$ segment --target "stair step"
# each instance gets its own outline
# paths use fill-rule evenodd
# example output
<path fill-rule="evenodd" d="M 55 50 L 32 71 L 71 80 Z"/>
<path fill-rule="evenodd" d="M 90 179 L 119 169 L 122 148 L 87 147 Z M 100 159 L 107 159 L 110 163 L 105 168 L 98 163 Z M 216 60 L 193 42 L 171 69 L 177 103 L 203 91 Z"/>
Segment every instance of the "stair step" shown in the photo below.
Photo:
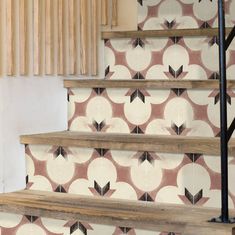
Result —
<path fill-rule="evenodd" d="M 67 88 L 127 88 L 142 89 L 146 88 L 151 89 L 170 89 L 174 88 L 195 89 L 219 89 L 219 81 L 217 80 L 178 80 L 174 79 L 164 80 L 130 80 L 124 79 L 126 80 L 108 79 L 80 79 L 78 80 L 64 80 L 64 87 Z M 235 88 L 235 80 L 228 80 L 227 83 L 227 88 L 232 89 L 230 88 Z"/>
<path fill-rule="evenodd" d="M 218 28 L 207 28 L 203 29 L 174 29 L 158 30 L 154 30 L 134 31 L 108 31 L 102 32 L 102 39 L 123 38 L 136 38 L 157 37 L 171 37 L 198 36 L 217 36 L 218 34 Z M 231 28 L 227 28 L 226 31 L 227 34 L 233 29 Z"/>
<path fill-rule="evenodd" d="M 24 214 L 42 217 L 66 220 L 70 220 L 74 219 L 91 223 L 107 225 L 113 225 L 127 227 L 144 229 L 156 231 L 166 231 L 178 233 L 186 235 L 210 235 L 220 234 L 227 235 L 232 234 L 232 230 L 235 225 L 216 224 L 207 222 L 212 217 L 219 215 L 219 210 L 192 206 L 169 204 L 161 204 L 141 202 L 135 202 L 127 200 L 119 200 L 107 198 L 96 197 L 80 196 L 70 194 L 54 193 L 41 191 L 27 190 L 0 195 L 0 211 L 10 213 Z M 231 211 L 231 214 L 235 215 L 235 211 Z"/>
<path fill-rule="evenodd" d="M 41 134 L 28 135 L 24 135 L 19 138 L 22 144 L 46 145 L 50 145 L 68 147 L 102 148 L 105 149 L 121 150 L 140 151 L 153 151 L 165 153 L 198 153 L 212 155 L 220 155 L 220 139 L 217 137 L 199 137 L 179 136 L 157 135 L 126 134 L 93 132 L 94 133 L 82 132 L 78 132 L 65 131 L 61 132 L 57 132 Z M 235 139 L 231 139 L 229 143 L 229 154 L 232 155 L 235 153 Z"/>

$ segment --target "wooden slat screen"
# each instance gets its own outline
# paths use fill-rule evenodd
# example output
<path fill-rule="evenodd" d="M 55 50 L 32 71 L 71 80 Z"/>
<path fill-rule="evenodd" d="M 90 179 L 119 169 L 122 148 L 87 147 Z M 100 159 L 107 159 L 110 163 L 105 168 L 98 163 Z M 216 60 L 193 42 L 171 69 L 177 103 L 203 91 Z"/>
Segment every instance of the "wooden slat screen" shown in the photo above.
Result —
<path fill-rule="evenodd" d="M 48 75 L 53 75 L 54 73 L 54 47 L 55 49 L 54 40 L 54 36 L 53 38 L 54 32 L 54 15 L 55 17 L 54 10 L 54 3 L 53 5 L 54 0 L 52 1 L 50 1 L 46 0 L 46 2 L 45 9 L 46 7 L 45 14 L 45 74 Z"/>
<path fill-rule="evenodd" d="M 16 49 L 15 43 L 16 41 L 16 30 L 15 13 L 16 15 L 15 6 L 15 0 L 7 0 L 6 5 L 6 24 L 7 46 L 7 75 L 11 76 L 16 74 L 16 53 L 15 55 Z"/>
<path fill-rule="evenodd" d="M 34 75 L 38 76 L 71 75 L 75 76 L 79 74 L 97 76 L 99 68 L 98 54 L 99 48 L 100 32 L 99 28 L 101 24 L 106 25 L 113 26 L 117 24 L 117 0 L 19 0 L 0 0 L 0 76 L 30 76 Z"/>

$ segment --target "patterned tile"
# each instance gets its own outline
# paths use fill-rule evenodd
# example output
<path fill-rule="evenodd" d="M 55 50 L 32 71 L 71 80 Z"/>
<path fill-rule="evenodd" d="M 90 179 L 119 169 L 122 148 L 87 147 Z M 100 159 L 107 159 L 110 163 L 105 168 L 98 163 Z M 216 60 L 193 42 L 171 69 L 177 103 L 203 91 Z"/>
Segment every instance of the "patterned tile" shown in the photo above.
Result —
<path fill-rule="evenodd" d="M 143 230 L 139 230 L 132 228 L 122 227 L 106 226 L 102 225 L 90 224 L 85 222 L 75 221 L 67 221 L 50 219 L 42 218 L 32 218 L 32 216 L 23 216 L 4 213 L 0 213 L 0 227 L 1 235 L 29 235 L 33 234 L 38 235 L 96 235 L 100 234 L 105 235 L 120 235 L 124 234 L 133 235 L 172 235 L 171 232 L 164 233 L 154 232 Z M 178 233 L 173 235 L 179 235 Z"/>

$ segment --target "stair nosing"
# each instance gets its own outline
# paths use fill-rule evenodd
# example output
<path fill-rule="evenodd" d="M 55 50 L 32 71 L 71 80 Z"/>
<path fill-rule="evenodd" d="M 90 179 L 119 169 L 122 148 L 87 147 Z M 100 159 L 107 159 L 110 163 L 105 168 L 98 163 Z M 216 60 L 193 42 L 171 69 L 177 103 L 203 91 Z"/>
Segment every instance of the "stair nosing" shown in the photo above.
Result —
<path fill-rule="evenodd" d="M 207 208 L 196 206 L 190 206 L 184 205 L 137 201 L 121 199 L 99 198 L 88 196 L 81 196 L 73 194 L 64 194 L 52 192 L 28 190 L 0 195 L 0 211 L 9 213 L 10 212 L 21 214 L 28 214 L 42 217 L 66 220 L 75 219 L 88 222 L 116 226 L 132 227 L 137 228 L 155 231 L 166 231 L 173 228 L 175 232 L 185 232 L 193 227 L 196 232 L 192 234 L 198 234 L 196 230 L 205 229 L 210 231 L 210 234 L 214 234 L 215 229 L 224 232 L 223 234 L 230 235 L 235 225 L 212 224 L 207 221 L 210 217 L 215 216 L 219 213 L 219 209 Z M 233 209 L 230 214 L 235 214 Z"/>
<path fill-rule="evenodd" d="M 161 135 L 132 134 L 108 133 L 63 131 L 64 132 L 55 132 L 42 134 L 28 135 L 24 135 L 20 137 L 21 144 L 37 144 L 59 146 L 68 147 L 101 148 L 114 150 L 141 151 L 146 152 L 179 153 L 197 153 L 209 155 L 213 155 L 220 156 L 220 137 L 201 137 L 183 136 Z M 235 151 L 235 140 L 231 139 L 229 147 L 229 154 L 233 155 Z"/>
<path fill-rule="evenodd" d="M 96 88 L 115 88 L 138 89 L 172 89 L 176 88 L 187 89 L 219 89 L 219 80 L 181 80 L 171 79 L 167 80 L 155 79 L 138 80 L 130 79 L 93 79 L 76 79 L 78 80 L 70 79 L 64 79 L 64 87 L 67 88 L 91 88 L 89 89 Z M 227 89 L 235 88 L 235 80 L 227 80 Z"/>
<path fill-rule="evenodd" d="M 137 38 L 166 37 L 184 37 L 205 36 L 217 36 L 218 34 L 218 28 L 186 28 L 184 29 L 169 29 L 149 30 L 143 30 L 123 31 L 104 31 L 101 33 L 102 39 L 108 39 L 127 38 Z M 226 30 L 226 34 L 228 34 L 232 29 L 232 27 L 227 27 Z"/>

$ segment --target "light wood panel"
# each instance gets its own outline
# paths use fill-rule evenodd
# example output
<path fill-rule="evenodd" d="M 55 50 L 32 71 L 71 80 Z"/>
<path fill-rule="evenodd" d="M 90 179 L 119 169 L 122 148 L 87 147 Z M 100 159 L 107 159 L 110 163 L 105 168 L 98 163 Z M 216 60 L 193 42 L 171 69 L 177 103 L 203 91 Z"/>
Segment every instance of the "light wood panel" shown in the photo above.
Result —
<path fill-rule="evenodd" d="M 48 75 L 53 75 L 54 73 L 54 47 L 55 49 L 54 40 L 54 13 L 55 1 L 53 0 L 46 0 L 45 5 L 45 48 L 45 73 Z"/>
<path fill-rule="evenodd" d="M 68 9 L 69 7 L 69 74 L 73 75 L 76 73 L 77 57 L 77 49 L 76 45 L 77 37 L 76 38 L 77 34 L 76 28 L 77 29 L 76 25 L 77 9 L 77 2 L 74 0 L 69 0 Z"/>
<path fill-rule="evenodd" d="M 43 46 L 42 48 L 43 39 L 43 0 L 34 0 L 33 5 L 33 36 L 34 60 L 33 67 L 34 75 L 42 75 L 43 71 Z"/>
<path fill-rule="evenodd" d="M 97 0 L 91 0 L 91 38 L 91 75 L 96 76 L 98 73 L 98 25 L 99 21 L 98 16 L 98 12 L 99 4 Z"/>
<path fill-rule="evenodd" d="M 93 0 L 5 0 L 0 2 L 0 9 L 2 17 L 0 31 L 0 41 L 2 49 L 0 47 L 0 55 L 2 55 L 2 60 L 0 57 L 0 76 L 29 75 L 52 75 L 56 74 L 61 75 L 74 75 L 79 74 L 96 76 L 98 73 L 98 52 L 99 30 L 100 18 L 101 0 L 97 1 Z"/>
<path fill-rule="evenodd" d="M 208 220 L 220 214 L 220 210 L 202 207 L 171 204 L 157 204 L 153 202 L 138 202 L 126 200 L 121 200 L 106 198 L 82 196 L 41 191 L 26 190 L 18 192 L 5 194 L 0 195 L 0 211 L 9 213 L 26 214 L 43 217 L 65 220 L 74 220 L 85 221 L 89 223 L 102 224 L 123 227 L 127 227 L 158 231 L 174 232 L 184 235 L 234 235 L 235 224 L 221 224 L 209 223 Z M 235 216 L 235 211 L 233 210 L 230 215 Z"/>
<path fill-rule="evenodd" d="M 65 71 L 65 67 L 64 63 L 65 59 L 64 46 L 64 26 L 63 28 L 65 20 L 64 15 L 64 4 L 65 6 L 64 0 L 58 0 L 58 16 L 57 14 L 58 20 L 58 56 L 57 60 L 58 66 L 57 71 L 59 75 L 64 75 Z"/>
<path fill-rule="evenodd" d="M 89 60 L 88 62 L 89 56 L 89 43 L 88 26 L 89 28 L 88 21 L 88 1 L 86 0 L 80 0 L 80 74 L 85 75 L 89 74 L 88 73 L 88 66 Z"/>
<path fill-rule="evenodd" d="M 10 76 L 15 75 L 16 73 L 16 44 L 15 46 L 16 38 L 16 24 L 15 17 L 16 13 L 15 4 L 15 0 L 7 0 L 6 3 L 6 15 L 7 21 L 6 19 L 7 26 L 6 24 L 7 34 L 7 75 Z"/>
<path fill-rule="evenodd" d="M 150 89 L 170 89 L 174 88 L 193 89 L 219 89 L 219 81 L 217 80 L 172 80 L 135 80 L 128 80 L 106 79 L 108 80 L 102 79 L 81 79 L 77 80 L 64 80 L 64 87 L 69 88 L 117 88 Z M 235 80 L 227 80 L 227 88 L 230 89 L 235 88 Z"/>
<path fill-rule="evenodd" d="M 5 57 L 3 60 L 3 52 L 4 52 L 3 48 L 5 43 L 4 44 L 5 35 L 4 31 L 5 27 L 4 28 L 5 23 L 4 14 L 5 10 L 4 6 L 3 1 L 0 1 L 0 21 L 2 21 L 2 27 L 0 27 L 0 77 L 2 77 L 4 73 L 3 70 L 4 70 L 3 66 L 4 68 L 4 63 Z"/>
<path fill-rule="evenodd" d="M 118 0 L 112 0 L 112 26 L 117 26 L 118 24 Z"/>
<path fill-rule="evenodd" d="M 28 75 L 29 69 L 29 51 L 28 36 L 28 32 L 29 28 L 28 25 L 29 21 L 28 17 L 28 1 L 26 0 L 20 0 L 19 5 L 19 27 L 20 45 L 20 74 L 23 75 Z"/>
<path fill-rule="evenodd" d="M 207 29 L 179 29 L 159 30 L 155 30 L 135 31 L 112 31 L 102 32 L 102 37 L 103 39 L 122 38 L 137 38 L 156 37 L 181 37 L 186 36 L 184 37 L 203 36 L 209 36 L 209 37 L 218 35 L 218 29 L 216 28 L 209 28 Z M 227 34 L 233 29 L 231 28 L 227 28 L 226 31 Z"/>
<path fill-rule="evenodd" d="M 102 25 L 106 26 L 107 24 L 108 26 L 108 0 L 101 0 L 101 21 Z"/>
<path fill-rule="evenodd" d="M 64 131 L 65 132 L 60 132 L 21 136 L 20 140 L 22 144 L 43 144 L 48 145 L 77 147 L 96 148 L 100 148 L 118 150 L 145 151 L 152 151 L 168 153 L 197 153 L 213 155 L 220 156 L 220 139 L 216 137 L 206 137 L 172 136 L 150 135 L 128 134 L 121 134 L 99 133 L 92 133 Z M 233 155 L 235 151 L 235 139 L 231 139 L 229 143 L 229 154 Z"/>

